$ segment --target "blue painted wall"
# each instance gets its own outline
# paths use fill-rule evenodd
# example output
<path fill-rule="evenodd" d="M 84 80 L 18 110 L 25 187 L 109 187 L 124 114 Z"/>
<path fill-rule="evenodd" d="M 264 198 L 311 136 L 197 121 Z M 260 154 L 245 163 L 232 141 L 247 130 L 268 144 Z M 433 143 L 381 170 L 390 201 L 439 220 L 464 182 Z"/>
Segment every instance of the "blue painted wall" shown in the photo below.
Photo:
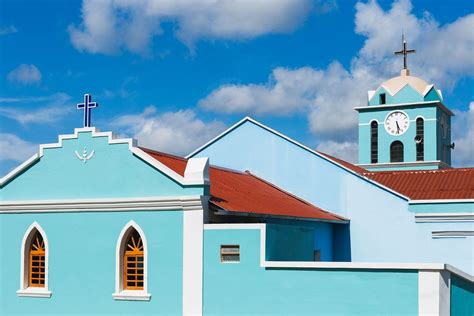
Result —
<path fill-rule="evenodd" d="M 384 314 L 399 315 L 418 315 L 418 274 L 414 271 L 390 271 L 306 269 L 267 269 L 260 267 L 260 230 L 204 230 L 204 295 L 203 310 L 206 315 L 238 314 L 269 315 L 311 315 L 315 314 L 328 315 L 380 315 Z M 240 244 L 240 264 L 222 264 L 219 259 L 220 244 Z"/>
<path fill-rule="evenodd" d="M 135 315 L 146 314 L 180 314 L 182 310 L 182 261 L 183 235 L 182 228 L 183 216 L 181 211 L 146 211 L 142 212 L 132 212 L 9 214 L 0 215 L 0 247 L 2 251 L 0 263 L 0 315 L 21 314 L 25 315 L 38 314 L 50 315 L 54 313 L 61 314 L 131 314 Z M 115 291 L 115 259 L 116 243 L 122 229 L 130 220 L 134 220 L 144 231 L 148 244 L 148 292 L 152 295 L 151 302 L 127 301 L 114 301 L 111 294 Z M 49 242 L 49 288 L 52 292 L 52 298 L 17 297 L 16 292 L 19 288 L 20 278 L 20 263 L 21 241 L 27 229 L 34 221 L 38 222 L 45 231 Z"/>
<path fill-rule="evenodd" d="M 468 281 L 459 277 L 452 275 L 451 280 L 451 316 L 455 316 L 474 315 L 474 283 Z"/>
<path fill-rule="evenodd" d="M 204 191 L 204 187 L 183 187 L 162 173 L 132 154 L 128 148 L 128 144 L 108 144 L 108 137 L 92 137 L 90 132 L 79 133 L 79 139 L 64 140 L 62 148 L 45 149 L 43 157 L 26 171 L 0 189 L 0 199 L 5 200 L 31 200 L 95 198 L 165 196 L 194 195 L 201 195 Z M 81 162 L 75 155 L 75 151 L 81 152 L 84 148 L 95 151 L 94 156 L 86 163 Z"/>
<path fill-rule="evenodd" d="M 469 273 L 474 273 L 473 258 L 467 258 L 465 254 L 472 253 L 472 244 L 456 239 L 435 240 L 431 236 L 433 226 L 415 223 L 414 214 L 409 211 L 409 206 L 407 201 L 358 177 L 309 151 L 290 142 L 250 121 L 246 121 L 195 155 L 201 157 L 209 157 L 212 164 L 239 170 L 247 170 L 324 209 L 341 215 L 350 219 L 350 238 L 347 231 L 343 232 L 346 240 L 350 239 L 351 249 L 345 249 L 334 258 L 363 262 L 430 262 L 449 263 Z M 438 228 L 446 224 L 439 223 Z M 454 225 L 449 227 L 462 227 Z"/>
<path fill-rule="evenodd" d="M 273 261 L 314 261 L 314 256 L 313 250 L 314 246 L 314 230 L 310 228 L 281 225 L 273 225 L 267 225 L 266 244 L 267 246 L 266 259 Z"/>
<path fill-rule="evenodd" d="M 381 87 L 377 90 L 372 98 L 368 102 L 368 106 L 379 105 L 384 105 L 380 103 L 380 94 L 385 94 L 386 98 L 386 104 L 395 104 L 410 103 L 428 101 L 442 101 L 440 97 L 434 87 L 424 96 L 421 94 L 410 85 L 408 84 L 399 91 L 396 94 L 392 96 L 385 88 Z"/>

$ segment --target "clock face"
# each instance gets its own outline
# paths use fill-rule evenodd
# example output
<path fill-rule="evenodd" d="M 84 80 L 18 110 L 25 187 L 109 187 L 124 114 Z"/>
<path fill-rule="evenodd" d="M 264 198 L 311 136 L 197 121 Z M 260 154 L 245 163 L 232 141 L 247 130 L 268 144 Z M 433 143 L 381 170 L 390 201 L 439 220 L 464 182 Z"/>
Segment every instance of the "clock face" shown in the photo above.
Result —
<path fill-rule="evenodd" d="M 445 115 L 443 114 L 440 119 L 441 133 L 441 134 L 443 138 L 446 138 L 448 129 L 447 120 Z"/>
<path fill-rule="evenodd" d="M 384 125 L 387 132 L 392 135 L 400 135 L 404 134 L 407 130 L 409 126 L 409 119 L 407 115 L 403 112 L 399 111 L 394 111 L 390 113 L 387 115 Z"/>

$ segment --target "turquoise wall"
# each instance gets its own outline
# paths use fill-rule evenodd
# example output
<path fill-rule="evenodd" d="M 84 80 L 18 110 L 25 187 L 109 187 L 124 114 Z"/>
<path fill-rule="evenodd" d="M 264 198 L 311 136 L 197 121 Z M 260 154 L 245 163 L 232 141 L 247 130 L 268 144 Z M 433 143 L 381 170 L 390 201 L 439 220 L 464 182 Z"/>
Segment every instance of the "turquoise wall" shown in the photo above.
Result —
<path fill-rule="evenodd" d="M 403 135 L 397 136 L 390 135 L 385 129 L 384 124 L 386 116 L 391 112 L 397 109 L 388 107 L 387 109 L 371 109 L 368 107 L 363 110 L 359 110 L 359 164 L 370 164 L 370 123 L 375 119 L 378 123 L 378 163 L 390 163 L 390 145 L 396 140 L 401 141 L 404 145 L 404 162 L 416 162 L 416 144 L 414 140 L 416 133 L 416 118 L 420 116 L 424 118 L 424 160 L 429 161 L 438 160 L 438 135 L 437 104 L 426 106 L 407 106 L 399 109 L 403 111 L 409 116 L 410 122 L 409 128 Z"/>
<path fill-rule="evenodd" d="M 382 87 L 377 90 L 372 98 L 368 102 L 368 106 L 376 105 L 380 105 L 380 94 L 385 93 L 386 97 L 386 104 L 396 104 L 409 103 L 429 101 L 442 101 L 438 94 L 433 87 L 425 96 L 422 95 L 408 84 L 393 96 L 384 88 Z"/>
<path fill-rule="evenodd" d="M 127 144 L 116 144 L 108 145 L 108 137 L 91 137 L 91 132 L 81 132 L 78 139 L 63 140 L 63 148 L 45 149 L 43 157 L 38 162 L 0 189 L 0 200 L 30 200 L 95 198 L 165 196 L 194 195 L 201 195 L 205 192 L 203 186 L 191 187 L 184 187 L 132 154 Z M 83 148 L 96 151 L 94 155 L 86 164 L 82 162 L 75 156 L 75 151 L 82 152 Z"/>
<path fill-rule="evenodd" d="M 457 316 L 474 315 L 474 283 L 461 278 L 456 276 L 452 274 L 451 281 L 451 316 Z"/>
<path fill-rule="evenodd" d="M 90 315 L 107 314 L 131 314 L 135 315 L 148 314 L 180 314 L 182 310 L 182 266 L 183 234 L 182 229 L 183 215 L 181 211 L 141 211 L 135 212 L 46 213 L 30 214 L 0 214 L 0 249 L 2 249 L 0 264 L 0 315 L 21 314 L 25 315 L 38 314 L 86 314 Z M 115 289 L 115 260 L 117 240 L 122 229 L 130 220 L 134 220 L 144 231 L 148 245 L 148 292 L 153 296 L 149 302 L 131 301 L 116 301 L 111 297 Z M 34 221 L 38 222 L 46 233 L 49 243 L 49 288 L 52 292 L 52 298 L 17 297 L 16 292 L 19 288 L 20 278 L 20 263 L 21 241 L 27 229 Z"/>
<path fill-rule="evenodd" d="M 455 202 L 451 203 L 435 203 L 409 204 L 409 211 L 415 213 L 474 213 L 474 202 Z"/>
<path fill-rule="evenodd" d="M 393 271 L 306 269 L 267 269 L 260 267 L 260 230 L 204 230 L 204 283 L 203 310 L 205 315 L 239 314 L 268 315 L 380 315 L 384 314 L 397 315 L 418 315 L 418 275 L 416 271 Z M 237 264 L 222 264 L 219 259 L 220 244 L 240 244 L 241 262 Z"/>

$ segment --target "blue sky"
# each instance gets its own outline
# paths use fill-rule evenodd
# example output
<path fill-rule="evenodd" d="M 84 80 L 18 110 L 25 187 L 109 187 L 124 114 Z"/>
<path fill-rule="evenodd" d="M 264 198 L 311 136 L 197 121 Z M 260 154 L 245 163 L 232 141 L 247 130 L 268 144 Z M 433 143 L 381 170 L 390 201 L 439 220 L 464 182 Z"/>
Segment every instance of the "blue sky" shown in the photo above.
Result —
<path fill-rule="evenodd" d="M 417 54 L 409 56 L 409 67 L 413 74 L 435 84 L 443 93 L 446 105 L 456 112 L 453 131 L 456 148 L 454 158 L 456 166 L 474 165 L 473 141 L 474 137 L 474 3 L 470 1 L 377 1 L 361 2 L 342 0 L 290 0 L 260 1 L 177 1 L 165 0 L 135 1 L 124 0 L 104 1 L 44 1 L 0 0 L 0 175 L 5 174 L 36 151 L 38 144 L 56 142 L 58 134 L 70 133 L 82 124 L 82 115 L 75 107 L 85 93 L 91 93 L 101 108 L 93 110 L 93 124 L 102 130 L 111 130 L 120 135 L 136 137 L 143 146 L 178 154 L 186 154 L 247 115 L 308 145 L 354 162 L 357 150 L 357 113 L 351 108 L 365 104 L 368 90 L 372 90 L 385 80 L 398 74 L 403 62 L 392 53 L 400 48 L 400 36 L 403 28 L 410 47 L 417 49 Z"/>

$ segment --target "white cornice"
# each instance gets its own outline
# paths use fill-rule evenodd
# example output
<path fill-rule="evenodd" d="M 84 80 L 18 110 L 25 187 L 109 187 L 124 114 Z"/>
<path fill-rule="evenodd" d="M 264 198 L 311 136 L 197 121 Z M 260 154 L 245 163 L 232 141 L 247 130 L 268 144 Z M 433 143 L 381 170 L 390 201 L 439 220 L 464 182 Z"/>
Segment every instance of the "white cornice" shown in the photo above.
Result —
<path fill-rule="evenodd" d="M 450 168 L 450 166 L 444 162 L 439 160 L 436 160 L 432 161 L 420 161 L 396 163 L 387 163 L 365 164 L 356 164 L 356 165 L 365 169 L 370 168 L 374 170 L 368 170 L 368 172 L 376 172 L 378 171 L 373 169 L 392 168 L 409 167 L 432 166 L 437 166 L 443 168 Z M 417 171 L 430 171 L 428 170 L 414 170 Z M 393 171 L 391 170 L 382 170 L 385 171 Z"/>
<path fill-rule="evenodd" d="M 354 108 L 354 110 L 358 111 L 362 111 L 380 109 L 384 109 L 395 108 L 412 106 L 425 105 L 438 104 L 447 114 L 451 116 L 455 116 L 455 114 L 451 111 L 440 101 L 423 101 L 421 102 L 403 103 L 393 104 L 375 105 L 359 106 Z"/>
<path fill-rule="evenodd" d="M 474 199 L 428 199 L 424 200 L 413 200 L 409 201 L 409 204 L 439 204 L 446 203 L 444 204 L 457 203 L 474 203 Z"/>
<path fill-rule="evenodd" d="M 103 212 L 112 211 L 131 211 L 148 210 L 153 211 L 168 210 L 172 210 L 176 209 L 185 211 L 202 209 L 201 196 L 177 196 L 173 197 L 155 197 L 133 198 L 96 199 L 49 200 L 19 201 L 0 201 L 0 214 L 5 213 L 40 213 L 63 212 L 84 212 L 99 211 Z"/>
<path fill-rule="evenodd" d="M 329 162 L 354 175 L 392 194 L 405 200 L 409 200 L 409 198 L 402 194 L 393 190 L 354 171 L 337 162 L 322 154 L 296 141 L 285 135 L 280 133 L 261 123 L 247 116 L 205 144 L 201 146 L 185 157 L 189 159 L 210 145 L 229 133 L 247 121 L 252 123 L 271 133 L 276 135 L 293 144 L 315 155 L 324 160 Z"/>
<path fill-rule="evenodd" d="M 137 142 L 133 139 L 125 139 L 115 138 L 112 132 L 100 132 L 94 127 L 87 127 L 83 128 L 75 128 L 74 134 L 58 135 L 58 143 L 44 144 L 39 145 L 39 152 L 33 156 L 2 178 L 0 180 L 0 187 L 1 187 L 31 165 L 40 159 L 44 154 L 44 149 L 62 148 L 64 140 L 76 139 L 79 137 L 79 133 L 91 133 L 92 137 L 108 137 L 108 144 L 128 144 L 129 150 L 136 156 L 145 161 L 156 169 L 162 172 L 170 178 L 183 185 L 202 185 L 209 184 L 208 175 L 204 175 L 203 177 L 183 177 L 146 153 L 137 147 Z M 193 169 L 195 175 L 196 171 Z"/>

